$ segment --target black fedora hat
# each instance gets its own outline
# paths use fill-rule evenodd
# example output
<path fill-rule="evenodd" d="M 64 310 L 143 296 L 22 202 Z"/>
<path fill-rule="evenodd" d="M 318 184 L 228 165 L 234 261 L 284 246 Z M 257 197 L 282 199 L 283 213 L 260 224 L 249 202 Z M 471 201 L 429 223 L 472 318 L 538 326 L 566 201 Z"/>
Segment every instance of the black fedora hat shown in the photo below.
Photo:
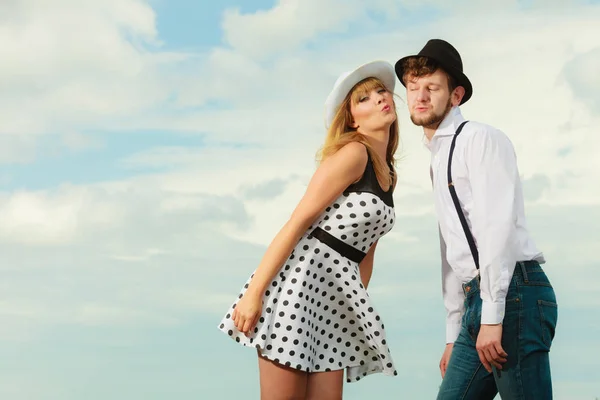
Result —
<path fill-rule="evenodd" d="M 465 93 L 460 104 L 463 104 L 471 98 L 473 90 L 472 84 L 463 72 L 463 66 L 461 57 L 457 50 L 449 43 L 440 39 L 430 39 L 418 54 L 404 57 L 397 61 L 395 65 L 395 71 L 401 83 L 406 86 L 403 80 L 404 70 L 404 63 L 407 59 L 415 57 L 426 57 L 431 59 L 438 63 L 441 68 L 455 79 L 457 84 L 465 88 Z"/>

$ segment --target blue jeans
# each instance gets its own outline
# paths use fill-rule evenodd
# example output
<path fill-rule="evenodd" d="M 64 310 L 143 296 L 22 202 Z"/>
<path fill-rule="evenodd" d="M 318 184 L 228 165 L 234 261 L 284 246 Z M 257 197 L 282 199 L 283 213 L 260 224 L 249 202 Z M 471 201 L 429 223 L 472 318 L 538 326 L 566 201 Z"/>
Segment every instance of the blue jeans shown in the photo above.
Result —
<path fill-rule="evenodd" d="M 478 276 L 462 286 L 465 296 L 465 313 L 463 317 L 461 331 L 454 345 L 448 366 L 438 394 L 437 400 L 492 400 L 498 392 L 503 400 L 552 400 L 552 389 L 549 353 L 557 322 L 557 305 L 554 291 L 545 273 L 536 261 L 518 262 L 506 296 L 506 310 L 503 322 L 503 332 L 501 344 L 508 356 L 502 370 L 493 369 L 493 373 L 488 373 L 480 362 L 476 347 L 476 342 L 480 327 L 482 301 L 480 297 L 479 282 Z"/>

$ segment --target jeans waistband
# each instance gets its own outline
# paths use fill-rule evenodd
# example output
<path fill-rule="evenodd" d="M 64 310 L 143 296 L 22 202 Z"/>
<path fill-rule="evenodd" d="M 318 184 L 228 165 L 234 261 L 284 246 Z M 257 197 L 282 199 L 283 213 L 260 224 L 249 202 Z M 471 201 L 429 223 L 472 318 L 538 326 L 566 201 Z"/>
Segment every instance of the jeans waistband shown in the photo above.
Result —
<path fill-rule="evenodd" d="M 529 260 L 527 261 L 518 261 L 515 267 L 512 280 L 516 275 L 526 282 L 528 279 L 528 273 L 540 272 L 544 271 L 538 261 L 534 260 Z M 474 295 L 478 293 L 480 289 L 480 275 L 478 275 L 468 282 L 462 284 L 463 292 L 467 298 Z"/>

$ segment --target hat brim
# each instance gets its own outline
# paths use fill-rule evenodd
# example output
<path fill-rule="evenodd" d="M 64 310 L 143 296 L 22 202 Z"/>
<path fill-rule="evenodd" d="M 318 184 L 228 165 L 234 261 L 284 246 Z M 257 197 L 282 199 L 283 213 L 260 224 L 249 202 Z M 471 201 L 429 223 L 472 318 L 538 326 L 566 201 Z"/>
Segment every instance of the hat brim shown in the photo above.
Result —
<path fill-rule="evenodd" d="M 467 76 L 461 71 L 457 69 L 447 65 L 441 60 L 435 58 L 422 55 L 410 55 L 402 58 L 396 62 L 395 66 L 395 70 L 396 74 L 402 85 L 406 87 L 406 85 L 402 78 L 404 75 L 404 62 L 411 58 L 426 57 L 431 59 L 435 61 L 439 64 L 441 68 L 449 74 L 455 79 L 458 86 L 464 87 L 465 93 L 461 101 L 460 105 L 465 104 L 471 97 L 473 92 L 473 88 L 471 83 Z"/>
<path fill-rule="evenodd" d="M 389 62 L 383 61 L 374 61 L 360 66 L 354 70 L 341 75 L 336 82 L 332 90 L 327 97 L 325 104 L 325 120 L 326 128 L 329 128 L 339 107 L 353 87 L 360 82 L 365 79 L 372 77 L 379 79 L 391 93 L 395 88 L 396 77 L 393 66 Z"/>

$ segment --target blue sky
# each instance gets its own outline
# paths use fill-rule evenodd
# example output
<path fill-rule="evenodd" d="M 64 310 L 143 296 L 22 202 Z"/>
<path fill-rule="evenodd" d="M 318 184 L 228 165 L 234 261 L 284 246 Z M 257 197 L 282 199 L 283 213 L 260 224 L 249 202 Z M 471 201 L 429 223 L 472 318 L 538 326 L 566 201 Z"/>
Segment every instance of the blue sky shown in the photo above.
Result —
<path fill-rule="evenodd" d="M 600 238 L 597 223 L 600 219 L 600 159 L 596 155 L 600 140 L 595 128 L 600 122 L 600 83 L 596 71 L 600 61 L 599 1 L 499 1 L 481 6 L 458 0 L 449 8 L 443 0 L 371 0 L 200 1 L 132 0 L 84 2 L 34 0 L 0 5 L 0 141 L 0 379 L 0 397 L 21 400 L 259 398 L 256 353 L 233 342 L 217 330 L 218 322 L 301 196 L 314 169 L 314 155 L 323 139 L 323 102 L 339 73 L 376 58 L 393 61 L 419 50 L 429 37 L 443 37 L 457 46 L 475 88 L 473 100 L 461 108 L 465 117 L 495 125 L 507 133 L 517 149 L 531 234 L 548 259 L 546 270 L 555 285 L 559 303 L 559 326 L 551 355 L 556 399 L 575 400 L 600 398 L 600 374 L 597 369 L 600 327 L 599 273 L 596 251 Z M 344 388 L 346 399 L 434 398 L 440 379 L 437 367 L 444 342 L 444 312 L 441 298 L 437 233 L 428 175 L 428 153 L 421 143 L 422 132 L 410 124 L 403 101 L 398 101 L 402 143 L 398 166 L 400 180 L 395 195 L 397 221 L 394 230 L 379 243 L 370 294 L 385 322 L 399 377 L 373 376 Z"/>

